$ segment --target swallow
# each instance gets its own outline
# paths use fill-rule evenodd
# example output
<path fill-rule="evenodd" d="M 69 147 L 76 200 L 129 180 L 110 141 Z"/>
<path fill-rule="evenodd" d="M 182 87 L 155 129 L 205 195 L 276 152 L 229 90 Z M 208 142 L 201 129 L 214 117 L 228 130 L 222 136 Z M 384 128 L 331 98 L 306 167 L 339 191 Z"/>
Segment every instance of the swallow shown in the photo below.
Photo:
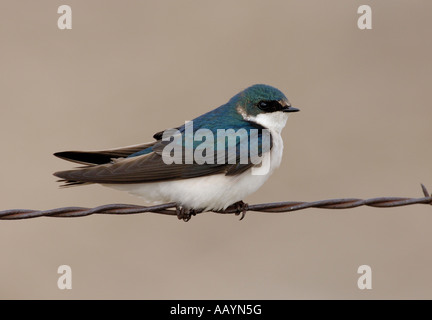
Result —
<path fill-rule="evenodd" d="M 56 157 L 84 165 L 74 169 L 53 173 L 66 186 L 74 186 L 94 183 L 124 191 L 142 198 L 151 204 L 176 203 L 179 217 L 187 221 L 191 214 L 204 211 L 221 211 L 234 204 L 244 214 L 246 204 L 241 200 L 259 189 L 281 163 L 283 152 L 282 130 L 285 126 L 289 115 L 300 110 L 292 107 L 285 95 L 279 90 L 269 85 L 257 84 L 245 89 L 234 96 L 226 103 L 180 126 L 153 134 L 154 141 L 115 149 L 92 151 L 67 151 L 55 153 Z M 253 160 L 266 158 L 266 170 L 259 173 L 258 169 L 263 167 L 264 160 L 260 164 Z M 254 159 L 251 152 L 253 137 L 257 151 Z M 232 131 L 236 134 L 235 139 L 231 139 L 225 134 Z M 242 146 L 247 146 L 247 152 L 241 152 Z M 180 155 L 171 157 L 176 149 Z M 219 132 L 224 132 L 225 136 L 219 137 Z M 187 159 L 186 155 L 192 155 L 192 159 Z M 188 132 L 193 135 L 189 140 Z"/>

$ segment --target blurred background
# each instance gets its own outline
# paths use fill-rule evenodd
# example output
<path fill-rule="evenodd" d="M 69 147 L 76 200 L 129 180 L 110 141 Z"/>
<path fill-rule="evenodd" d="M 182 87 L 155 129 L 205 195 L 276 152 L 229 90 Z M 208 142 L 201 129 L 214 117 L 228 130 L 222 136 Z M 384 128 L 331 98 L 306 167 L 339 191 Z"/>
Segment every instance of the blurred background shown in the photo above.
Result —
<path fill-rule="evenodd" d="M 52 173 L 75 165 L 51 156 L 56 151 L 112 148 L 149 141 L 155 132 L 183 123 L 222 104 L 239 91 L 255 83 L 265 83 L 281 89 L 301 112 L 292 115 L 282 135 L 285 143 L 283 164 L 259 191 L 245 199 L 249 204 L 279 201 L 311 201 L 344 197 L 367 198 L 386 196 L 422 197 L 421 182 L 432 190 L 431 106 L 432 54 L 432 5 L 431 1 L 386 0 L 371 2 L 373 30 L 359 30 L 357 8 L 368 1 L 318 0 L 155 1 L 6 1 L 0 1 L 0 140 L 0 210 L 16 208 L 47 209 L 65 206 L 96 206 L 111 203 L 145 204 L 141 199 L 97 185 L 60 189 Z M 80 218 L 41 218 L 17 221 L 0 221 L 0 299 L 428 299 L 432 298 L 431 206 L 417 205 L 387 209 L 361 207 L 348 210 L 309 209 L 288 214 L 248 213 L 242 222 L 232 215 L 202 214 L 183 224 L 174 217 L 152 214 L 121 216 L 96 215 Z M 72 290 L 57 289 L 57 267 L 66 264 L 72 268 Z M 59 30 L 57 8 L 63 3 L 72 7 L 72 30 Z M 359 290 L 357 268 L 365 264 L 372 267 L 372 290 Z"/>

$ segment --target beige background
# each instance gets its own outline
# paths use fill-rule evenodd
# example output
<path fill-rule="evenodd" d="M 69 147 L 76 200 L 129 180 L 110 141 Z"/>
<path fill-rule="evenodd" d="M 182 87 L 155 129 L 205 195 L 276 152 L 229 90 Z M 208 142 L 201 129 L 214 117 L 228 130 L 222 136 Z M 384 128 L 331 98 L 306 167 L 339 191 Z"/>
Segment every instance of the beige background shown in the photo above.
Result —
<path fill-rule="evenodd" d="M 357 28 L 357 8 L 366 1 L 197 1 L 66 1 L 73 9 L 73 30 L 57 29 L 59 1 L 5 1 L 0 2 L 0 126 L 1 146 L 0 167 L 0 210 L 15 208 L 47 209 L 63 206 L 95 206 L 111 203 L 144 203 L 138 198 L 98 186 L 60 189 L 51 173 L 74 166 L 51 155 L 56 151 L 118 147 L 148 141 L 156 131 L 180 124 L 226 102 L 234 94 L 253 83 L 266 83 L 281 89 L 301 112 L 291 116 L 283 134 L 285 149 L 282 166 L 257 193 L 244 200 L 250 203 L 296 200 L 308 201 L 342 197 L 421 196 L 420 181 L 432 188 L 431 110 L 432 50 L 432 1 L 384 0 L 373 3 L 373 30 L 362 31 Z M 91 299 L 281 299 L 328 298 L 333 299 L 432 298 L 432 207 L 420 205 L 389 209 L 361 208 L 340 211 L 311 209 L 289 214 L 249 213 L 242 223 L 235 217 L 206 213 L 184 223 L 172 217 L 149 214 L 125 216 L 92 216 L 81 218 L 42 218 L 18 221 L 0 221 L 0 298 L 7 299 Z M 62 291 L 57 288 L 57 268 L 64 263 L 73 267 L 73 290 Z M 366 263 L 373 269 L 373 290 L 362 291 L 357 288 L 357 268 Z"/>

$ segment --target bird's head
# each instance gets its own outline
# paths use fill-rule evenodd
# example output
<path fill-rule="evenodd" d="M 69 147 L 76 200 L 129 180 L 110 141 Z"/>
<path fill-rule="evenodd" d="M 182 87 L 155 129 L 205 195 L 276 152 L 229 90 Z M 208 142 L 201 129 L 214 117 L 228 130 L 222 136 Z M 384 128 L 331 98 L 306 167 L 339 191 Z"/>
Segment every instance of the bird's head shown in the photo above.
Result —
<path fill-rule="evenodd" d="M 289 113 L 299 111 L 299 109 L 292 107 L 285 95 L 279 90 L 268 85 L 260 84 L 256 84 L 244 90 L 234 97 L 237 112 L 242 115 L 245 120 L 255 122 L 269 129 L 273 129 L 280 132 L 285 125 Z"/>

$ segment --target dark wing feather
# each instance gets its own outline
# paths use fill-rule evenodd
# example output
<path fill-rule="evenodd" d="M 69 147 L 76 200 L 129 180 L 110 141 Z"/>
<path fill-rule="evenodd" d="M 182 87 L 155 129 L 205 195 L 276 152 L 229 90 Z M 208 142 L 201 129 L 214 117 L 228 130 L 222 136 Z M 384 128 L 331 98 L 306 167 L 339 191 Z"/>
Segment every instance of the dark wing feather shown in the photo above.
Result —
<path fill-rule="evenodd" d="M 93 151 L 72 151 L 58 152 L 53 154 L 62 159 L 77 163 L 89 165 L 110 163 L 114 159 L 123 158 L 147 148 L 153 146 L 156 142 L 148 143 L 107 150 Z"/>

